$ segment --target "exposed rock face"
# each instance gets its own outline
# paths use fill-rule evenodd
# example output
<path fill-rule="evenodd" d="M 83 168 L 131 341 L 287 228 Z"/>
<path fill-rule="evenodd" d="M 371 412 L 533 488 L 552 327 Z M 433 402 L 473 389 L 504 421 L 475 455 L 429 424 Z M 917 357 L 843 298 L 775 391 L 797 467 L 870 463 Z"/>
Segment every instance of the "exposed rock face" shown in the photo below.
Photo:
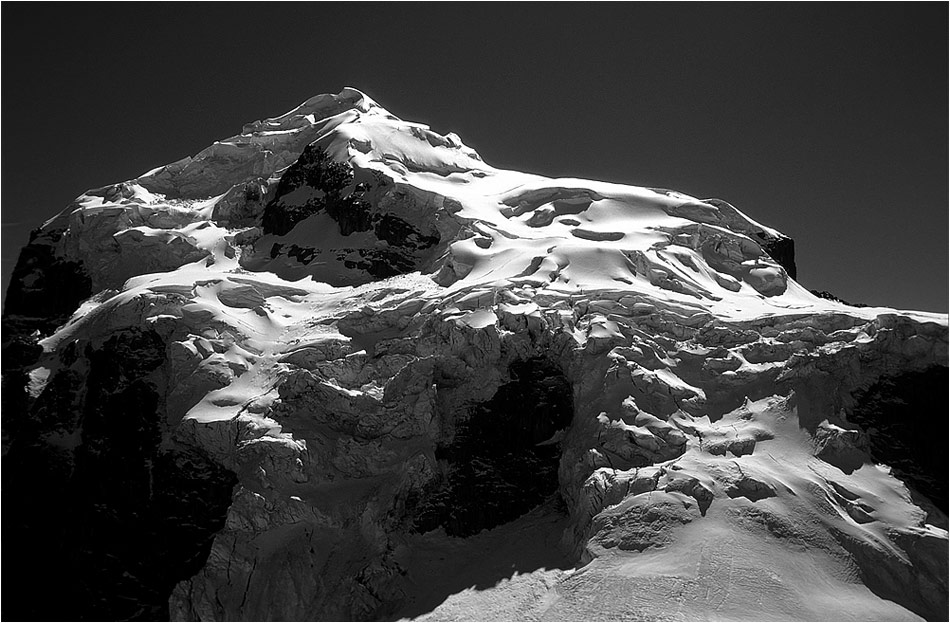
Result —
<path fill-rule="evenodd" d="M 20 560 L 30 582 L 5 581 L 7 587 L 15 586 L 23 605 L 10 610 L 30 618 L 122 620 L 168 618 L 168 594 L 176 583 L 191 576 L 203 565 L 213 536 L 223 525 L 235 476 L 212 461 L 199 449 L 174 445 L 161 410 L 165 388 L 165 344 L 156 332 L 130 329 L 113 333 L 100 347 L 87 346 L 81 352 L 75 343 L 63 355 L 61 368 L 49 379 L 48 388 L 38 398 L 5 459 L 4 495 L 30 501 L 8 518 L 7 530 L 30 545 L 30 555 Z M 49 584 L 59 587 L 58 599 L 49 600 Z M 41 576 L 47 583 L 34 583 Z"/>
<path fill-rule="evenodd" d="M 63 237 L 63 231 L 51 231 L 38 235 L 34 232 L 29 245 L 23 249 L 11 278 L 11 283 L 5 304 L 5 318 L 19 323 L 15 330 L 20 333 L 28 333 L 37 330 L 50 332 L 67 320 L 80 304 L 92 294 L 92 284 L 81 262 L 69 260 L 56 252 L 55 244 Z"/>
<path fill-rule="evenodd" d="M 243 133 L 134 180 L 84 194 L 40 229 L 20 260 L 4 316 L 4 492 L 25 509 L 7 525 L 32 547 L 19 574 L 4 574 L 4 590 L 28 597 L 3 604 L 8 618 L 367 620 L 394 617 L 533 619 L 782 618 L 945 619 L 947 615 L 946 425 L 947 316 L 851 306 L 816 297 L 796 283 L 792 241 L 721 200 L 573 179 L 555 180 L 492 168 L 460 140 L 396 118 L 356 90 L 314 97 L 286 115 L 245 126 Z M 467 569 L 457 582 L 444 561 L 458 559 Z M 61 588 L 61 600 L 46 599 L 49 583 Z"/>
<path fill-rule="evenodd" d="M 278 183 L 274 197 L 265 208 L 261 223 L 264 233 L 288 234 L 301 220 L 324 211 L 338 223 L 343 236 L 370 229 L 369 205 L 353 194 L 344 194 L 346 187 L 352 183 L 352 173 L 346 163 L 333 162 L 322 147 L 307 146 L 298 160 L 287 169 Z M 287 197 L 296 193 L 296 198 Z"/>
<path fill-rule="evenodd" d="M 895 474 L 935 504 L 943 513 L 947 513 L 946 445 L 928 424 L 937 414 L 945 412 L 947 407 L 946 396 L 934 389 L 948 385 L 947 368 L 940 366 L 933 366 L 923 370 L 885 376 L 879 379 L 870 387 L 855 394 L 856 404 L 849 419 L 868 432 L 870 453 L 875 460 L 893 467 Z"/>
<path fill-rule="evenodd" d="M 558 490 L 559 444 L 549 442 L 569 427 L 573 414 L 571 386 L 557 367 L 541 359 L 513 362 L 510 367 L 511 381 L 500 386 L 488 402 L 474 406 L 469 414 L 455 422 L 455 435 L 451 442 L 436 446 L 434 457 L 447 465 L 442 477 L 420 491 L 411 491 L 407 505 L 410 516 L 416 515 L 412 527 L 414 531 L 427 532 L 441 526 L 450 536 L 469 536 L 512 520 L 528 512 Z"/>
<path fill-rule="evenodd" d="M 854 307 L 867 307 L 867 304 L 850 302 L 846 301 L 827 291 L 811 290 L 811 293 L 820 298 L 833 301 Z"/>
<path fill-rule="evenodd" d="M 791 278 L 795 279 L 797 276 L 797 269 L 794 262 L 794 241 L 790 238 L 781 238 L 773 240 L 766 240 L 763 246 L 764 250 L 783 267 Z"/>

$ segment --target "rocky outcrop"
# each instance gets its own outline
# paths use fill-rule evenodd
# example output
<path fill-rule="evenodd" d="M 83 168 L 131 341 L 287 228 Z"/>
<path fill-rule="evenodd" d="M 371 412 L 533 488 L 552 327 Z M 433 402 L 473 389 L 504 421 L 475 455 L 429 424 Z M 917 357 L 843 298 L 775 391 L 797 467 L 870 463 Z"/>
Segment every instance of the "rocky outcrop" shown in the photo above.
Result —
<path fill-rule="evenodd" d="M 352 169 L 345 163 L 335 163 L 321 146 L 306 146 L 300 157 L 282 175 L 272 198 L 265 208 L 261 223 L 263 232 L 284 235 L 290 232 L 297 223 L 312 215 L 325 212 L 339 224 L 342 236 L 370 229 L 369 206 L 360 200 L 361 192 L 345 193 L 346 187 L 352 184 Z M 287 195 L 296 195 L 293 199 Z"/>
<path fill-rule="evenodd" d="M 359 172 L 366 181 L 354 182 L 354 171 L 350 164 L 333 161 L 322 146 L 313 145 L 306 147 L 300 158 L 284 173 L 263 213 L 261 226 L 264 237 L 254 245 L 259 253 L 247 255 L 242 261 L 246 267 L 256 270 L 271 270 L 290 277 L 306 274 L 335 285 L 345 285 L 390 277 L 418 270 L 435 253 L 442 237 L 438 225 L 438 206 L 431 198 L 366 171 Z M 327 227 L 337 230 L 340 234 L 329 239 L 313 230 Z"/>
<path fill-rule="evenodd" d="M 560 454 L 557 436 L 564 433 L 571 423 L 573 411 L 571 386 L 557 366 L 540 359 L 512 362 L 508 373 L 512 380 L 500 386 L 490 400 L 472 407 L 470 413 L 453 421 L 455 432 L 450 441 L 444 441 L 436 445 L 434 455 L 442 471 L 422 488 L 409 490 L 406 507 L 413 531 L 426 532 L 441 527 L 450 535 L 464 537 L 514 520 L 539 505 L 558 490 L 557 474 Z"/>
<path fill-rule="evenodd" d="M 155 332 L 130 329 L 116 332 L 101 345 L 74 342 L 32 408 L 4 460 L 4 496 L 29 502 L 8 518 L 7 529 L 31 547 L 31 555 L 20 559 L 16 573 L 5 574 L 3 587 L 20 598 L 5 605 L 5 614 L 17 618 L 135 620 L 168 618 L 168 594 L 177 582 L 190 577 L 203 565 L 213 536 L 222 526 L 235 477 L 208 458 L 202 449 L 175 445 L 164 417 L 163 404 L 167 385 L 165 344 Z M 58 587 L 58 599 L 48 599 L 49 586 Z"/>
<path fill-rule="evenodd" d="M 64 258 L 56 253 L 56 246 L 63 238 L 64 232 L 59 230 L 47 231 L 37 230 L 32 233 L 30 242 L 21 252 L 11 277 L 10 285 L 4 305 L 4 318 L 7 323 L 17 323 L 4 333 L 28 334 L 38 330 L 47 334 L 64 323 L 80 304 L 93 293 L 91 281 L 81 261 Z"/>
<path fill-rule="evenodd" d="M 943 513 L 947 514 L 947 494 L 945 445 L 941 440 L 941 427 L 935 425 L 935 414 L 948 412 L 946 393 L 935 390 L 948 384 L 947 367 L 935 365 L 918 371 L 910 371 L 882 376 L 869 387 L 857 391 L 854 397 L 855 404 L 848 419 L 868 433 L 868 450 L 875 461 L 892 467 L 896 475 L 935 504 Z"/>
<path fill-rule="evenodd" d="M 763 237 L 764 241 L 763 247 L 767 254 L 774 259 L 785 269 L 789 276 L 793 279 L 797 278 L 797 268 L 794 261 L 794 241 L 790 238 L 781 238 L 769 240 Z"/>
<path fill-rule="evenodd" d="M 830 292 L 822 290 L 809 290 L 812 294 L 820 298 L 840 303 L 854 307 L 868 307 L 868 305 L 863 303 L 853 303 L 842 299 Z"/>

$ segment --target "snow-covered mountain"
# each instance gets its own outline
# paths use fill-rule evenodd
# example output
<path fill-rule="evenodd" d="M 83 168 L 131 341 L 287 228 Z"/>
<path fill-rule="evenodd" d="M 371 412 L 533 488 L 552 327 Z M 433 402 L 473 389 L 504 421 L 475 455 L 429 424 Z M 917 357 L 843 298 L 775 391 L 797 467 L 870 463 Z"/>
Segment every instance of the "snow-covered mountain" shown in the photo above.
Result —
<path fill-rule="evenodd" d="M 493 168 L 457 136 L 398 119 L 364 94 L 349 87 L 337 95 L 318 95 L 282 116 L 247 124 L 239 134 L 129 181 L 88 191 L 37 230 L 20 257 L 4 310 L 4 501 L 23 511 L 14 523 L 32 549 L 14 586 L 27 595 L 22 616 L 259 620 L 416 618 L 449 619 L 945 619 L 947 615 L 947 316 L 847 305 L 814 296 L 796 282 L 792 241 L 718 199 L 698 199 L 673 191 L 574 179 L 554 179 Z M 55 603 L 41 598 L 52 583 L 67 597 Z"/>

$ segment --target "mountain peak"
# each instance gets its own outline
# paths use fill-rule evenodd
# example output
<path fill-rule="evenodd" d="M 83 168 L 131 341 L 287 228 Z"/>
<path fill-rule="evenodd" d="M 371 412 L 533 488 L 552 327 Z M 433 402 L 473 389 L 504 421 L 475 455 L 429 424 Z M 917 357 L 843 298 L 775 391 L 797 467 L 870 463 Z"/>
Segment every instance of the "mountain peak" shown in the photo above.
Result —
<path fill-rule="evenodd" d="M 351 87 L 345 87 L 339 94 L 321 94 L 313 96 L 292 110 L 280 116 L 271 118 L 245 126 L 244 132 L 282 130 L 297 127 L 304 121 L 311 123 L 337 115 L 348 110 L 352 110 L 363 113 L 372 113 L 388 115 L 389 113 L 363 92 Z"/>
<path fill-rule="evenodd" d="M 85 192 L 38 231 L 18 262 L 4 314 L 4 468 L 11 475 L 4 499 L 24 501 L 14 527 L 43 564 L 22 579 L 24 586 L 69 586 L 68 612 L 32 618 L 118 620 L 165 612 L 178 619 L 378 620 L 383 618 L 488 619 L 668 618 L 675 592 L 675 618 L 947 619 L 946 417 L 947 318 L 943 315 L 851 306 L 817 297 L 795 282 L 791 240 L 726 202 L 671 191 L 572 178 L 552 178 L 492 167 L 458 137 L 395 117 L 355 88 L 309 99 L 288 113 L 246 125 L 240 133 L 141 176 Z"/>

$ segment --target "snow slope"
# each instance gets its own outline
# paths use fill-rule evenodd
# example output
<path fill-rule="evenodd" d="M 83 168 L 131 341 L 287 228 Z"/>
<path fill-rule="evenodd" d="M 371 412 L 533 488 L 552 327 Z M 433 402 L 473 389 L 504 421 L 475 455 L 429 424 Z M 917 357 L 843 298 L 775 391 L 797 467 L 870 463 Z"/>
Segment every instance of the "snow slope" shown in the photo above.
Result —
<path fill-rule="evenodd" d="M 201 568 L 181 578 L 171 597 L 171 617 L 216 619 L 432 617 L 450 619 L 933 619 L 947 616 L 946 512 L 913 489 L 930 474 L 916 464 L 896 476 L 869 448 L 875 430 L 848 421 L 872 385 L 947 367 L 947 316 L 845 305 L 815 297 L 795 281 L 790 240 L 720 200 L 702 200 L 671 191 L 575 179 L 553 179 L 493 168 L 457 136 L 400 120 L 355 88 L 317 96 L 281 116 L 246 125 L 240 134 L 127 182 L 87 192 L 41 228 L 21 265 L 10 317 L 28 327 L 57 270 L 86 280 L 65 323 L 41 335 L 42 354 L 26 364 L 34 412 L 71 375 L 91 375 L 94 353 L 133 329 L 158 336 L 166 361 L 156 391 L 162 434 L 156 453 L 193 449 L 238 477 L 229 507 Z M 569 422 L 554 434 L 556 489 L 538 494 L 548 501 L 525 520 L 483 509 L 448 509 L 433 500 L 457 494 L 470 453 L 468 433 L 491 411 L 493 396 L 526 375 L 527 365 L 546 388 L 563 378 L 572 400 Z M 56 424 L 38 438 L 68 455 L 83 444 L 83 423 L 44 406 Z M 518 545 L 511 531 L 527 520 L 555 537 L 563 552 L 540 556 L 552 539 Z M 534 491 L 530 476 L 510 476 L 507 459 L 492 455 L 481 475 Z M 447 567 L 433 562 L 437 551 L 460 558 L 482 582 L 444 581 Z M 467 539 L 482 539 L 513 556 L 511 577 Z M 942 412 L 912 423 L 943 432 Z"/>

